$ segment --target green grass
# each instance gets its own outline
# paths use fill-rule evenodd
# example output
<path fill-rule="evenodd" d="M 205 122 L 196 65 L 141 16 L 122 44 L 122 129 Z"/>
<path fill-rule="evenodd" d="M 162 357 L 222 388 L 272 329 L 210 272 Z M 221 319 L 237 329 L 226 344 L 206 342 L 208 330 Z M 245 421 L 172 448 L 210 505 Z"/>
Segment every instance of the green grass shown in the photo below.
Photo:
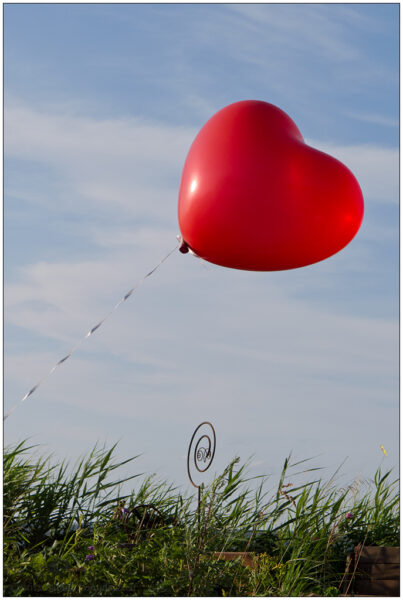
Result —
<path fill-rule="evenodd" d="M 399 545 L 399 504 L 398 482 L 392 480 L 390 471 L 383 473 L 378 468 L 372 482 L 338 488 L 333 480 L 323 481 L 317 477 L 319 470 L 307 468 L 305 460 L 292 464 L 290 457 L 285 460 L 280 482 L 270 491 L 266 477 L 248 479 L 246 466 L 235 459 L 209 487 L 203 490 L 200 523 L 195 513 L 194 498 L 181 495 L 174 487 L 150 478 L 137 479 L 139 475 L 124 479 L 114 478 L 116 470 L 136 458 L 121 462 L 114 461 L 114 449 L 97 448 L 72 468 L 65 464 L 54 466 L 49 458 L 32 458 L 32 447 L 23 442 L 15 448 L 6 448 L 4 456 L 4 596 L 271 596 L 338 595 L 347 555 L 359 542 L 369 545 Z M 219 551 L 249 551 L 255 553 L 257 567 L 252 570 L 235 561 L 216 560 L 212 554 Z M 295 486 L 287 481 L 302 468 L 306 482 Z M 121 495 L 122 484 L 132 480 L 133 492 L 125 496 Z M 140 505 L 135 513 L 122 512 Z"/>

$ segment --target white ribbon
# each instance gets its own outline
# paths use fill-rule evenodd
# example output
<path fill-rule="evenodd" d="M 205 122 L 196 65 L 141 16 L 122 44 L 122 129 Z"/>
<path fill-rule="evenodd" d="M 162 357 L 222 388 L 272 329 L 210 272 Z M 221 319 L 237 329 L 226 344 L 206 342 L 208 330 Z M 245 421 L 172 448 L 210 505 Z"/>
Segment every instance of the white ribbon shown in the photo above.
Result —
<path fill-rule="evenodd" d="M 136 289 L 162 265 L 175 250 L 177 250 L 180 244 L 177 244 L 158 264 L 141 279 L 121 298 L 107 315 L 88 331 L 82 339 L 73 347 L 71 351 L 58 361 L 51 369 L 35 386 L 31 388 L 17 404 L 13 406 L 3 418 L 4 421 L 11 415 L 13 411 L 38 389 L 42 384 L 56 369 L 60 365 L 67 361 L 83 342 L 83 341 L 91 336 L 95 331 L 99 329 L 104 322 L 110 317 L 115 310 L 133 294 Z"/>

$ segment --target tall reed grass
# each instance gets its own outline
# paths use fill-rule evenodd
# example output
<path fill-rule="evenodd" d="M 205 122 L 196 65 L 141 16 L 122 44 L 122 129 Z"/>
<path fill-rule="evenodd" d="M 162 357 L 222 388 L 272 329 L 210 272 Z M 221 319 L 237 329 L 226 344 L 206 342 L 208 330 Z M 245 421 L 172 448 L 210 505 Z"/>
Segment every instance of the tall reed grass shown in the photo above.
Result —
<path fill-rule="evenodd" d="M 125 479 L 114 478 L 115 472 L 122 466 L 134 461 L 136 457 L 120 462 L 114 460 L 115 446 L 110 449 L 96 447 L 87 457 L 71 468 L 65 463 L 53 466 L 49 457 L 32 459 L 32 447 L 25 442 L 4 451 L 4 595 L 9 596 L 273 596 L 338 595 L 347 555 L 358 542 L 370 545 L 399 545 L 399 505 L 398 482 L 392 479 L 390 471 L 383 473 L 378 468 L 372 481 L 365 484 L 337 487 L 333 479 L 324 481 L 318 476 L 319 470 L 308 467 L 306 461 L 291 463 L 291 456 L 285 460 L 279 482 L 270 491 L 266 477 L 248 478 L 246 465 L 236 459 L 203 491 L 199 523 L 192 500 L 170 485 L 148 477 L 138 480 L 139 473 Z M 247 551 L 255 554 L 255 569 L 248 569 L 240 560 L 228 562 L 217 558 L 215 553 L 225 551 Z M 294 486 L 291 479 L 302 469 L 308 481 Z M 133 492 L 122 496 L 122 484 L 132 480 Z"/>

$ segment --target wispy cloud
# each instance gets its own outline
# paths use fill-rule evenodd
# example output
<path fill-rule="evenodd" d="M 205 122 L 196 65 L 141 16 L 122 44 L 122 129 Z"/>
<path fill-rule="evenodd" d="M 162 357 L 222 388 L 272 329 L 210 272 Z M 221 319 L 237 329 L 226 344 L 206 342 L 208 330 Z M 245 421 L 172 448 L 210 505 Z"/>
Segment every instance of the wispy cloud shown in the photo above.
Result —
<path fill-rule="evenodd" d="M 363 122 L 368 123 L 374 124 L 386 127 L 399 128 L 399 122 L 398 120 L 381 114 L 369 113 L 358 111 L 350 111 L 345 113 L 347 116 Z"/>
<path fill-rule="evenodd" d="M 140 383 L 155 381 L 160 388 L 168 383 L 184 387 L 184 368 L 187 380 L 197 381 L 198 397 L 202 395 L 204 370 L 208 364 L 210 387 L 212 378 L 216 380 L 215 385 L 234 388 L 234 363 L 241 365 L 250 373 L 259 373 L 262 378 L 269 367 L 271 380 L 280 383 L 291 368 L 294 381 L 332 376 L 336 371 L 341 380 L 356 382 L 363 388 L 363 378 L 372 391 L 377 380 L 384 385 L 385 379 L 392 378 L 396 366 L 391 358 L 397 345 L 398 328 L 394 320 L 339 315 L 290 295 L 287 287 L 266 277 L 264 287 L 259 278 L 214 268 L 208 273 L 178 254 L 167 267 L 137 293 L 135 297 L 109 320 L 92 341 L 88 341 L 82 351 L 87 352 L 95 350 L 137 365 L 151 365 L 156 371 L 136 375 Z M 96 264 L 75 262 L 70 264 L 39 265 L 27 269 L 26 283 L 7 287 L 6 295 L 6 312 L 8 321 L 35 333 L 70 344 L 110 308 L 112 291 L 121 288 L 132 261 L 121 253 L 120 259 Z M 185 293 L 186 302 L 177 298 L 178 288 Z M 169 352 L 170 340 L 174 340 L 175 358 Z M 201 305 L 198 299 L 201 292 L 206 299 Z M 245 314 L 245 319 L 239 320 L 239 314 Z"/>
<path fill-rule="evenodd" d="M 77 197 L 73 205 L 81 205 L 84 197 L 90 207 L 114 207 L 139 216 L 146 214 L 165 219 L 172 214 L 184 158 L 196 132 L 182 127 L 173 127 L 165 124 L 148 122 L 138 119 L 116 119 L 102 120 L 36 111 L 29 108 L 13 106 L 5 110 L 5 156 L 43 163 L 69 178 Z M 18 193 L 19 187 L 7 191 Z"/>
<path fill-rule="evenodd" d="M 230 7 L 234 12 L 239 14 L 255 25 L 255 33 L 265 29 L 269 45 L 281 43 L 283 47 L 289 51 L 298 49 L 310 53 L 319 52 L 328 59 L 339 61 L 348 59 L 353 60 L 359 56 L 359 52 L 355 46 L 346 39 L 348 18 L 342 11 L 338 11 L 338 19 L 329 11 L 323 10 L 323 6 L 307 5 L 266 5 L 254 4 L 248 5 L 241 4 Z"/>

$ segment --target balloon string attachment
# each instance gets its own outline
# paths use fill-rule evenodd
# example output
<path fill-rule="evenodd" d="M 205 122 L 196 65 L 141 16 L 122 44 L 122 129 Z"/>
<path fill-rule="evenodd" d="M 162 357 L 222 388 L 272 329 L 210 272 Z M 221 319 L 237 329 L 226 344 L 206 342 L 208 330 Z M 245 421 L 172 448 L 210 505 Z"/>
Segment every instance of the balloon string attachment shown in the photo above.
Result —
<path fill-rule="evenodd" d="M 184 254 L 188 253 L 190 249 L 187 243 L 181 238 L 180 241 L 181 244 L 179 248 L 179 251 Z"/>
<path fill-rule="evenodd" d="M 209 270 L 205 263 L 203 259 L 194 252 L 183 239 L 181 235 L 178 234 L 176 237 L 178 241 L 179 245 L 179 251 L 184 254 L 189 253 L 199 260 L 204 268 L 208 270 Z"/>

